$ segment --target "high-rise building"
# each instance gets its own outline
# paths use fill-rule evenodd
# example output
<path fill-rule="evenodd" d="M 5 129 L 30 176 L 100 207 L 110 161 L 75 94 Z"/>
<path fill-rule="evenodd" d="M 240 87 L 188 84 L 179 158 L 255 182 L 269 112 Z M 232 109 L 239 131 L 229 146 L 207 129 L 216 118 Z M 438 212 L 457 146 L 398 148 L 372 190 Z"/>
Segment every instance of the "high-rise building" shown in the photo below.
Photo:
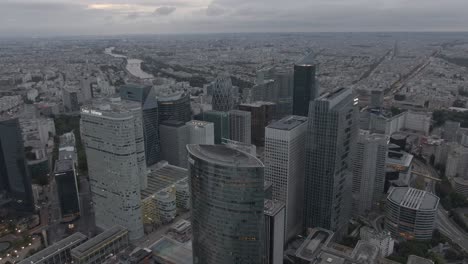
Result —
<path fill-rule="evenodd" d="M 174 120 L 178 121 L 187 122 L 191 120 L 192 115 L 190 101 L 190 93 L 186 92 L 177 92 L 173 93 L 168 93 L 158 94 L 159 118 L 159 123 L 168 120 Z"/>
<path fill-rule="evenodd" d="M 212 101 L 212 108 L 213 110 L 226 112 L 234 109 L 234 98 L 235 98 L 231 80 L 230 76 L 226 74 L 218 76 L 215 80 L 211 85 Z"/>
<path fill-rule="evenodd" d="M 307 116 L 309 111 L 309 102 L 317 98 L 319 93 L 319 89 L 317 84 L 316 77 L 317 66 L 313 60 L 313 55 L 310 53 L 294 65 L 294 78 L 293 101 L 293 114 L 301 116 Z"/>
<path fill-rule="evenodd" d="M 143 236 L 143 230 L 140 195 L 140 190 L 147 187 L 142 114 L 140 103 L 124 101 L 115 98 L 110 101 L 104 100 L 96 101 L 92 104 L 81 108 L 81 134 L 86 152 L 91 189 L 97 227 L 105 230 L 115 225 L 125 226 L 129 231 L 131 240 Z"/>
<path fill-rule="evenodd" d="M 78 187 L 74 165 L 74 161 L 70 159 L 64 159 L 62 160 L 57 160 L 55 164 L 55 178 L 60 206 L 61 216 L 62 214 L 62 219 L 66 219 L 68 217 L 77 217 L 80 213 L 80 205 Z"/>
<path fill-rule="evenodd" d="M 358 215 L 364 215 L 377 206 L 383 195 L 385 183 L 386 160 L 388 141 L 388 137 L 382 134 L 372 134 L 368 132 L 370 131 L 360 130 L 356 146 L 353 150 L 353 167 L 352 165 L 353 179 L 352 191 L 353 197 L 353 214 Z"/>
<path fill-rule="evenodd" d="M 265 128 L 268 124 L 272 122 L 276 114 L 276 104 L 271 102 L 264 102 L 260 101 L 249 104 L 243 104 L 239 105 L 239 110 L 246 111 L 251 113 L 251 132 L 252 144 L 259 146 L 264 146 L 265 136 Z"/>
<path fill-rule="evenodd" d="M 232 140 L 240 142 L 247 144 L 251 144 L 251 113 L 247 111 L 236 110 L 232 110 L 228 112 L 229 116 L 229 125 L 230 133 L 229 131 L 230 139 Z"/>
<path fill-rule="evenodd" d="M 273 191 L 273 199 L 284 202 L 286 206 L 286 230 L 285 237 L 286 241 L 292 239 L 296 235 L 302 232 L 304 193 L 305 146 L 307 130 L 307 118 L 299 116 L 288 116 L 267 126 L 265 133 L 265 149 L 264 153 L 265 175 L 265 180 L 272 183 Z"/>
<path fill-rule="evenodd" d="M 396 238 L 402 238 L 410 240 L 431 240 L 435 225 L 439 198 L 433 194 L 425 191 L 407 187 L 396 187 L 391 189 L 388 195 L 385 210 L 385 229 L 391 232 L 392 236 Z"/>
<path fill-rule="evenodd" d="M 120 95 L 122 99 L 126 100 L 139 102 L 141 105 L 143 113 L 143 129 L 145 145 L 145 154 L 147 167 L 160 161 L 160 148 L 159 125 L 158 101 L 154 90 L 152 86 L 144 86 L 129 84 L 120 87 Z"/>
<path fill-rule="evenodd" d="M 264 195 L 263 191 L 264 185 L 264 179 L 263 175 L 264 167 L 261 161 L 250 154 L 222 145 L 188 145 L 190 169 L 190 181 L 193 237 L 192 243 L 194 264 L 222 264 L 246 263 L 259 264 L 264 262 Z"/>
<path fill-rule="evenodd" d="M 214 124 L 210 122 L 201 121 L 195 120 L 193 120 L 186 123 L 187 128 L 188 126 L 189 144 L 202 144 L 211 145 L 215 144 L 214 141 L 215 137 L 214 136 Z"/>
<path fill-rule="evenodd" d="M 352 175 L 351 150 L 356 142 L 358 124 L 357 115 L 357 98 L 355 99 L 351 88 L 342 88 L 333 92 L 325 94 L 311 102 L 309 112 L 308 127 L 306 147 L 306 155 L 304 223 L 306 228 L 315 227 L 320 227 L 335 231 L 345 231 L 341 229 L 346 226 L 350 216 L 352 203 L 350 199 L 351 195 Z"/>
<path fill-rule="evenodd" d="M 23 142 L 20 125 L 17 118 L 10 118 L 6 119 L 0 119 L 0 196 L 5 197 L 5 201 L 0 201 L 0 205 L 7 202 L 11 202 L 11 205 L 19 210 L 32 211 L 34 207 L 31 178 L 27 168 Z"/>
<path fill-rule="evenodd" d="M 215 139 L 214 140 L 215 144 L 221 144 L 223 139 L 229 139 L 229 131 L 230 133 L 229 124 L 229 115 L 227 112 L 215 111 L 206 111 L 200 114 L 201 120 L 208 122 L 210 122 L 214 124 L 214 135 Z"/>
<path fill-rule="evenodd" d="M 67 87 L 63 89 L 62 94 L 62 99 L 64 107 L 67 112 L 75 112 L 80 110 L 80 105 L 79 94 L 80 92 L 78 88 L 72 87 Z"/>
<path fill-rule="evenodd" d="M 275 82 L 278 87 L 278 91 L 277 110 L 277 116 L 282 117 L 292 115 L 293 111 L 293 99 L 294 77 L 294 73 L 291 69 L 283 68 L 281 69 L 276 69 L 274 76 Z"/>
<path fill-rule="evenodd" d="M 265 263 L 272 264 L 282 264 L 283 262 L 284 245 L 285 225 L 285 206 L 283 202 L 274 200 L 265 200 L 264 204 L 265 224 Z"/>
<path fill-rule="evenodd" d="M 160 127 L 161 145 L 161 159 L 168 161 L 170 165 L 178 166 L 183 168 L 187 168 L 187 156 L 186 145 L 189 144 L 189 135 L 188 126 L 182 121 L 169 120 L 161 123 Z"/>

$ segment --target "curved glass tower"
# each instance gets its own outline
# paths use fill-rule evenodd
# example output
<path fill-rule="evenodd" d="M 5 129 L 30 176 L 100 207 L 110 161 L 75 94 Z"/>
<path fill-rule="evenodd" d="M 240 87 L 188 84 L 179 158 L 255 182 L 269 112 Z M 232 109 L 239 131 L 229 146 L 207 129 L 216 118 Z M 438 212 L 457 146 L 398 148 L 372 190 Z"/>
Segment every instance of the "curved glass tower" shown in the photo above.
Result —
<path fill-rule="evenodd" d="M 241 263 L 258 264 L 263 263 L 264 255 L 263 241 L 264 219 L 263 211 L 264 203 L 264 179 L 263 175 L 264 169 L 262 162 L 252 155 L 230 148 L 224 145 L 188 145 L 190 172 L 190 188 L 191 194 L 193 239 L 192 243 L 194 264 L 236 264 Z"/>

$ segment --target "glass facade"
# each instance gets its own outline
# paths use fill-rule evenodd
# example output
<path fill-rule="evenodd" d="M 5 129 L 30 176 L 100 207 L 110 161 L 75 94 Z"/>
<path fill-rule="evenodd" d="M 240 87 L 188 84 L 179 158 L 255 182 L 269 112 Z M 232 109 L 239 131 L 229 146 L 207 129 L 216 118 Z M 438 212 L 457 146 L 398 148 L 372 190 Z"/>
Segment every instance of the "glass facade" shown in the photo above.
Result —
<path fill-rule="evenodd" d="M 220 144 L 222 143 L 222 139 L 229 139 L 229 131 L 230 133 L 229 124 L 229 117 L 228 113 L 219 111 L 208 111 L 201 114 L 202 116 L 202 120 L 205 121 L 210 122 L 214 124 L 214 140 L 215 144 Z"/>
<path fill-rule="evenodd" d="M 178 121 L 187 122 L 191 120 L 191 116 L 190 95 L 189 93 L 181 93 L 181 94 L 170 96 L 165 96 L 167 97 L 162 96 L 158 98 L 159 114 L 159 123 L 168 120 L 174 120 Z"/>
<path fill-rule="evenodd" d="M 264 218 L 263 214 L 264 208 L 264 192 L 263 164 L 256 158 L 246 153 L 221 145 L 188 145 L 190 169 L 190 180 L 193 238 L 192 243 L 194 264 L 233 264 L 246 263 L 259 264 L 264 262 Z"/>
<path fill-rule="evenodd" d="M 79 215 L 80 211 L 79 198 L 78 193 L 78 189 L 75 172 L 73 168 L 73 160 L 60 160 L 56 162 L 56 168 L 60 168 L 62 166 L 68 166 L 68 169 L 60 169 L 56 170 L 55 175 L 55 179 L 57 186 L 58 195 L 59 199 L 62 218 Z"/>
<path fill-rule="evenodd" d="M 307 116 L 309 111 L 309 102 L 315 99 L 318 95 L 318 88 L 316 82 L 316 65 L 304 64 L 294 65 L 294 78 L 293 101 L 293 115 Z"/>

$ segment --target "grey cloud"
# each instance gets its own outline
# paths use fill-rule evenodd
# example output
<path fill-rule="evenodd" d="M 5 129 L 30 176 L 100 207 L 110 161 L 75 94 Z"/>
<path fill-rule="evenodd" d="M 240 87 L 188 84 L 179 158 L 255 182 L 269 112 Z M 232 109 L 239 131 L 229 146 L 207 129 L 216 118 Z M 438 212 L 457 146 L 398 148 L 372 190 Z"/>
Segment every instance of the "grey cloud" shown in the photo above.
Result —
<path fill-rule="evenodd" d="M 214 4 L 210 4 L 206 9 L 205 11 L 207 16 L 219 16 L 224 14 L 228 11 L 226 9 L 219 5 Z"/>
<path fill-rule="evenodd" d="M 172 6 L 163 6 L 158 8 L 154 11 L 155 16 L 156 15 L 159 15 L 164 16 L 169 15 L 174 12 L 176 11 L 176 7 Z"/>

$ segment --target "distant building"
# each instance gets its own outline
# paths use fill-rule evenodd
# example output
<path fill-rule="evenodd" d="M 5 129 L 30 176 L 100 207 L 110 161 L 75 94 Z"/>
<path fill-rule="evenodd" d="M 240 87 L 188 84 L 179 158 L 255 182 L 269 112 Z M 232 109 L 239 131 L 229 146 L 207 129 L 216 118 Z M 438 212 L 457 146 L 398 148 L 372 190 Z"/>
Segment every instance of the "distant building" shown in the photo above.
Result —
<path fill-rule="evenodd" d="M 19 121 L 15 118 L 9 119 L 0 119 L 0 195 L 3 195 L 9 202 L 10 200 L 12 206 L 20 210 L 33 211 L 34 207 L 34 200 L 32 190 L 32 184 L 30 175 L 28 170 L 25 156 L 24 147 Z M 0 205 L 3 203 L 0 200 Z"/>
<path fill-rule="evenodd" d="M 274 74 L 274 79 L 277 86 L 278 91 L 277 110 L 277 116 L 280 118 L 293 114 L 293 101 L 294 79 L 294 72 L 288 68 L 276 68 Z"/>
<path fill-rule="evenodd" d="M 95 213 L 96 226 L 104 230 L 116 225 L 125 226 L 129 231 L 131 240 L 143 237 L 143 229 L 141 209 L 140 190 L 147 187 L 142 114 L 140 103 L 111 99 L 113 100 L 96 101 L 91 105 L 81 108 L 81 133 L 87 156 L 91 190 Z"/>
<path fill-rule="evenodd" d="M 125 248 L 129 245 L 129 235 L 128 231 L 124 228 L 120 226 L 113 226 L 113 227 L 90 239 L 84 243 L 72 249 L 71 252 L 73 263 L 80 264 L 98 263 L 102 263 L 111 256 L 115 255 Z"/>
<path fill-rule="evenodd" d="M 353 179 L 352 191 L 353 197 L 353 215 L 366 215 L 371 209 L 375 208 L 380 201 L 384 193 L 386 160 L 388 140 L 387 136 L 380 134 L 371 134 L 367 131 L 361 130 L 357 142 L 356 146 L 353 151 L 353 167 L 352 165 Z"/>
<path fill-rule="evenodd" d="M 171 165 L 178 166 L 183 168 L 187 168 L 187 156 L 186 145 L 189 144 L 189 131 L 188 127 L 184 122 L 180 121 L 169 120 L 161 123 L 160 127 L 161 149 L 161 159 L 168 161 Z"/>
<path fill-rule="evenodd" d="M 386 232 L 378 232 L 375 230 L 368 227 L 362 227 L 360 230 L 360 238 L 365 241 L 369 243 L 378 247 L 380 251 L 381 256 L 386 257 L 392 254 L 394 249 L 395 240 L 391 237 L 390 233 Z"/>
<path fill-rule="evenodd" d="M 309 115 L 306 148 L 305 198 L 304 213 L 304 224 L 306 228 L 320 227 L 336 231 L 344 231 L 351 214 L 352 201 L 352 170 L 352 150 L 355 146 L 358 131 L 357 108 L 357 99 L 350 88 L 341 88 L 331 93 L 327 93 L 311 102 Z"/>
<path fill-rule="evenodd" d="M 387 199 L 385 211 L 385 229 L 391 232 L 392 236 L 397 238 L 400 237 L 410 240 L 431 240 L 435 226 L 437 210 L 439 202 L 439 198 L 433 194 L 428 192 L 407 187 L 397 187 L 390 190 Z"/>
<path fill-rule="evenodd" d="M 248 144 L 251 144 L 251 113 L 247 111 L 236 110 L 232 110 L 228 112 L 229 118 L 229 127 L 230 131 L 229 133 L 230 139 L 236 141 Z"/>
<path fill-rule="evenodd" d="M 188 145 L 190 172 L 192 223 L 193 238 L 192 242 L 193 252 L 193 263 L 214 264 L 222 263 L 226 264 L 245 263 L 259 264 L 263 262 L 265 252 L 264 243 L 264 195 L 263 190 L 264 184 L 263 173 L 264 167 L 261 161 L 249 154 L 221 145 Z M 224 186 L 217 189 L 216 186 Z"/>
<path fill-rule="evenodd" d="M 458 134 L 460 130 L 460 122 L 448 121 L 446 121 L 443 128 L 442 138 L 448 142 L 457 142 L 458 140 Z"/>
<path fill-rule="evenodd" d="M 73 160 L 57 160 L 55 164 L 55 172 L 54 172 L 60 206 L 61 215 L 63 220 L 69 217 L 75 217 L 80 215 L 80 202 L 79 197 L 78 186 L 74 164 Z"/>
<path fill-rule="evenodd" d="M 80 110 L 80 104 L 79 95 L 80 91 L 77 89 L 72 87 L 68 87 L 63 89 L 62 94 L 62 98 L 63 102 L 66 112 L 76 112 Z"/>
<path fill-rule="evenodd" d="M 212 108 L 213 110 L 226 112 L 234 109 L 234 100 L 235 96 L 231 81 L 231 77 L 228 75 L 219 75 L 216 79 L 211 85 L 212 93 Z"/>
<path fill-rule="evenodd" d="M 42 250 L 23 260 L 18 263 L 21 264 L 56 264 L 71 263 L 72 259 L 71 254 L 71 249 L 75 248 L 83 243 L 87 240 L 87 237 L 81 233 L 77 232 L 65 238 Z"/>
<path fill-rule="evenodd" d="M 214 140 L 215 144 L 221 144 L 223 139 L 229 139 L 230 137 L 230 126 L 229 115 L 227 112 L 215 111 L 206 111 L 200 114 L 200 120 L 213 123 L 214 125 Z"/>
<path fill-rule="evenodd" d="M 211 145 L 215 144 L 214 129 L 214 124 L 210 122 L 201 121 L 195 120 L 193 120 L 186 123 L 187 128 L 188 126 L 189 144 L 204 144 Z"/>
<path fill-rule="evenodd" d="M 334 234 L 332 231 L 320 228 L 313 228 L 309 233 L 309 234 L 305 240 L 299 247 L 296 251 L 295 255 L 298 260 L 296 263 L 302 264 L 316 263 L 312 261 L 316 261 L 317 257 L 321 252 L 323 248 L 327 246 L 332 241 Z"/>
<path fill-rule="evenodd" d="M 384 91 L 382 90 L 372 90 L 371 93 L 370 107 L 373 109 L 380 108 L 384 107 L 383 106 L 384 100 Z"/>
<path fill-rule="evenodd" d="M 305 145 L 307 130 L 307 118 L 299 116 L 288 116 L 267 126 L 265 133 L 265 149 L 264 153 L 265 175 L 265 180 L 272 183 L 273 191 L 273 199 L 281 201 L 285 203 L 286 219 L 286 228 L 285 239 L 288 241 L 298 234 L 302 233 L 303 229 L 302 224 L 303 220 L 304 186 L 305 150 Z"/>
<path fill-rule="evenodd" d="M 128 84 L 120 87 L 120 95 L 123 100 L 135 101 L 140 103 L 143 111 L 143 128 L 145 147 L 145 156 L 147 167 L 156 163 L 160 160 L 160 152 L 159 121 L 159 113 L 157 97 L 152 86 L 128 85 Z"/>
<path fill-rule="evenodd" d="M 309 112 L 309 103 L 319 96 L 319 89 L 317 84 L 316 77 L 317 65 L 313 61 L 313 54 L 309 54 L 294 65 L 294 78 L 293 101 L 293 115 L 304 116 L 308 116 Z"/>
<path fill-rule="evenodd" d="M 178 121 L 187 122 L 191 120 L 192 112 L 191 114 L 190 95 L 188 92 L 178 92 L 170 94 L 158 94 L 159 120 L 160 124 L 161 123 L 167 120 L 174 120 Z"/>
<path fill-rule="evenodd" d="M 283 262 L 284 237 L 285 233 L 285 216 L 284 203 L 279 201 L 269 200 L 265 200 L 264 204 L 265 226 L 265 257 L 266 255 L 265 263 L 274 264 L 282 264 Z"/>
<path fill-rule="evenodd" d="M 264 146 L 265 136 L 265 128 L 268 124 L 272 122 L 275 117 L 276 113 L 276 104 L 271 102 L 256 102 L 249 104 L 243 104 L 239 105 L 239 110 L 246 111 L 251 113 L 251 132 L 252 144 L 259 146 Z"/>

